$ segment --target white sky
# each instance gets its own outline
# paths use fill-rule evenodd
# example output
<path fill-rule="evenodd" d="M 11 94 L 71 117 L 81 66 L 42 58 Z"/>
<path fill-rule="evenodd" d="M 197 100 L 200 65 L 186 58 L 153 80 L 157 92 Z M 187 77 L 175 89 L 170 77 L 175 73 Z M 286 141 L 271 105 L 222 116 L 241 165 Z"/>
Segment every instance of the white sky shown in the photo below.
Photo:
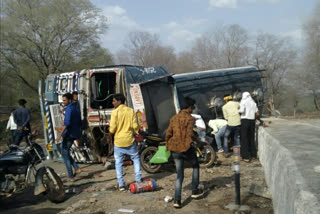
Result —
<path fill-rule="evenodd" d="M 301 30 L 303 21 L 310 15 L 318 0 L 91 0 L 94 5 L 102 10 L 103 15 L 107 16 L 109 21 L 109 29 L 101 38 L 102 46 L 109 49 L 113 54 L 123 48 L 123 44 L 128 32 L 136 30 L 146 31 L 159 34 L 163 45 L 170 45 L 174 47 L 177 52 L 187 50 L 191 47 L 192 41 L 203 33 L 209 30 L 218 23 L 227 25 L 230 24 L 238 24 L 243 27 L 252 35 L 258 32 L 264 32 L 282 36 L 290 36 L 297 45 L 301 45 L 303 39 Z"/>

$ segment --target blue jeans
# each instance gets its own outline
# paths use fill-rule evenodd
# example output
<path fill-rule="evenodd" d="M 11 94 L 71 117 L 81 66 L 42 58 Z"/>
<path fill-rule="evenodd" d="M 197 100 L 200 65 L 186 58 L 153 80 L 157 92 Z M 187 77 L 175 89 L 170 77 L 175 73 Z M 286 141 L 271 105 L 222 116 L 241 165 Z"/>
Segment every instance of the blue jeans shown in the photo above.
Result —
<path fill-rule="evenodd" d="M 228 126 L 228 124 L 224 135 L 224 153 L 228 154 L 227 153 L 229 152 L 228 145 L 228 139 L 231 134 L 233 134 L 234 138 L 234 140 L 233 145 L 235 146 L 239 146 L 240 144 L 240 125 L 238 126 Z"/>
<path fill-rule="evenodd" d="M 198 128 L 196 128 L 197 133 L 201 141 L 204 142 L 206 141 L 206 137 L 205 139 L 206 135 L 206 132 Z"/>
<path fill-rule="evenodd" d="M 68 175 L 69 178 L 73 178 L 74 176 L 72 169 L 72 166 L 75 170 L 79 169 L 79 167 L 71 156 L 69 152 L 74 140 L 75 139 L 66 138 L 66 139 L 64 138 L 61 144 L 61 154 L 62 156 L 67 169 Z"/>
<path fill-rule="evenodd" d="M 15 139 L 17 130 L 16 129 L 12 129 L 14 130 L 11 130 L 11 132 L 13 143 L 15 143 Z"/>
<path fill-rule="evenodd" d="M 16 130 L 15 134 L 14 143 L 15 145 L 19 146 L 21 142 L 21 141 L 25 135 L 26 142 L 28 146 L 29 143 L 28 140 L 27 136 L 28 138 L 29 131 L 27 130 Z"/>
<path fill-rule="evenodd" d="M 177 201 L 181 201 L 181 195 L 182 185 L 184 177 L 184 160 L 186 160 L 191 161 L 193 169 L 192 180 L 192 191 L 194 191 L 198 189 L 199 181 L 199 163 L 196 154 L 195 150 L 192 146 L 188 151 L 181 153 L 172 152 L 172 155 L 174 159 L 177 173 L 177 176 L 175 186 L 175 191 L 174 200 Z"/>
<path fill-rule="evenodd" d="M 227 125 L 226 125 L 222 127 L 221 127 L 215 135 L 215 139 L 217 146 L 218 150 L 222 150 L 223 149 L 222 147 L 221 138 L 225 136 L 224 135 L 226 130 Z"/>
<path fill-rule="evenodd" d="M 130 156 L 131 160 L 132 160 L 134 165 L 135 179 L 138 183 L 139 181 L 140 183 L 142 176 L 140 163 L 139 152 L 135 141 L 131 146 L 127 147 L 116 147 L 118 146 L 114 145 L 114 151 L 115 165 L 117 178 L 119 186 L 120 187 L 125 185 L 125 182 L 123 176 L 123 163 L 124 155 L 126 155 Z"/>

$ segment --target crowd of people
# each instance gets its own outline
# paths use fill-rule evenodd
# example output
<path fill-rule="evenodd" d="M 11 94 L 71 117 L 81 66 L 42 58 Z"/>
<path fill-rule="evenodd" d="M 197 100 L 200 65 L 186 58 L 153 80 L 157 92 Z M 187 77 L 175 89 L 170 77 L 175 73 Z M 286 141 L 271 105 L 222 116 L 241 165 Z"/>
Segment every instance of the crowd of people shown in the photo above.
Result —
<path fill-rule="evenodd" d="M 174 208 L 181 208 L 181 199 L 182 185 L 184 178 L 184 161 L 191 161 L 193 170 L 192 177 L 192 193 L 191 198 L 198 198 L 203 195 L 203 190 L 199 189 L 199 163 L 192 143 L 196 141 L 206 141 L 205 136 L 206 126 L 200 115 L 194 114 L 195 105 L 195 101 L 187 96 L 181 106 L 181 111 L 171 118 L 165 135 L 166 145 L 166 150 L 171 151 L 175 164 L 177 174 L 174 193 Z M 258 116 L 258 109 L 256 104 L 248 92 L 243 92 L 241 102 L 234 101 L 231 95 L 224 95 L 225 105 L 222 106 L 223 118 L 217 118 L 208 122 L 208 126 L 212 128 L 212 134 L 214 135 L 218 153 L 223 153 L 225 157 L 230 157 L 229 146 L 230 137 L 233 136 L 233 146 L 241 146 L 241 156 L 243 161 L 249 162 L 251 158 L 256 157 L 256 150 L 254 141 L 255 125 L 255 120 Z M 136 142 L 134 136 L 139 134 L 139 127 L 136 120 L 135 113 L 133 109 L 125 105 L 126 97 L 122 94 L 114 94 L 112 102 L 114 109 L 111 114 L 109 133 L 109 137 L 113 137 L 114 141 L 114 150 L 115 166 L 118 185 L 120 191 L 126 191 L 127 187 L 124 180 L 122 168 L 125 155 L 129 156 L 133 162 L 136 182 L 143 182 L 142 177 L 139 154 Z M 67 171 L 69 181 L 74 182 L 76 174 L 83 172 L 74 160 L 70 154 L 70 149 L 73 143 L 78 141 L 81 136 L 81 114 L 78 102 L 74 102 L 74 95 L 67 93 L 62 96 L 63 105 L 65 106 L 65 113 L 63 126 L 54 128 L 61 133 L 56 139 L 56 143 L 59 143 L 62 138 L 61 152 Z M 13 141 L 15 145 L 19 146 L 21 139 L 31 131 L 30 122 L 30 111 L 25 107 L 26 101 L 20 98 L 19 102 L 20 108 L 12 111 L 8 121 L 7 130 L 11 130 Z M 198 137 L 194 133 L 194 127 L 196 127 Z"/>

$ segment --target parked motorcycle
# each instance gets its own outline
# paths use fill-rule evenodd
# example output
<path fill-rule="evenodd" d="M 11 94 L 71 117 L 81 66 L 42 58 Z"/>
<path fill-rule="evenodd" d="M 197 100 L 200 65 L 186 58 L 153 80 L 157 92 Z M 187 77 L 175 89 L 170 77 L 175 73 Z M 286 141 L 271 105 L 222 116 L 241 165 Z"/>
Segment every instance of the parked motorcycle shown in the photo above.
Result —
<path fill-rule="evenodd" d="M 159 172 L 163 164 L 158 164 L 150 163 L 150 161 L 155 154 L 158 150 L 158 146 L 164 145 L 166 144 L 165 140 L 158 135 L 154 134 L 150 134 L 145 132 L 141 133 L 142 137 L 141 141 L 137 143 L 139 143 L 140 157 L 141 167 L 147 172 L 152 174 L 155 173 Z M 195 143 L 194 141 L 193 145 L 195 148 L 198 159 L 200 166 L 200 168 L 207 168 L 211 167 L 214 163 L 216 156 L 215 152 L 213 148 L 209 143 L 205 142 L 199 142 Z M 170 157 L 168 162 L 173 162 L 173 159 Z"/>
<path fill-rule="evenodd" d="M 32 138 L 36 135 L 29 134 L 26 147 L 21 147 L 14 145 L 9 145 L 9 150 L 0 156 L 0 196 L 10 196 L 15 193 L 20 192 L 34 183 L 35 186 L 34 191 L 35 195 L 43 194 L 51 201 L 57 203 L 63 201 L 65 197 L 64 187 L 61 179 L 52 168 L 48 167 L 45 162 L 46 157 L 41 146 L 34 142 L 32 142 Z"/>

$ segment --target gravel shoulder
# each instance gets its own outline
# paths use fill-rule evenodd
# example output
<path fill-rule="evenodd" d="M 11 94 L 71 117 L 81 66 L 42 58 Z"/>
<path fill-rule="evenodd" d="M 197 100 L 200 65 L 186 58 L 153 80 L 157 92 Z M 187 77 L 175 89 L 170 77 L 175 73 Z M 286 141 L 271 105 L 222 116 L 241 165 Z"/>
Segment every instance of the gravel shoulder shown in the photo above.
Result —
<path fill-rule="evenodd" d="M 116 188 L 117 183 L 115 169 L 106 169 L 100 164 L 80 164 L 81 168 L 92 170 L 89 172 L 84 172 L 78 175 L 76 181 L 72 183 L 65 181 L 65 187 L 68 192 L 65 202 L 57 204 L 52 203 L 43 196 L 34 196 L 32 193 L 32 188 L 8 198 L 0 198 L 0 212 L 4 214 L 15 213 L 15 214 L 36 213 L 58 213 L 62 214 L 73 213 L 98 213 L 102 214 L 121 213 L 118 209 L 126 209 L 135 213 L 147 214 L 152 213 L 166 214 L 171 213 L 219 213 L 224 214 L 235 213 L 224 208 L 228 204 L 234 202 L 235 198 L 232 165 L 232 156 L 226 159 L 222 156 L 218 156 L 218 160 L 221 164 L 216 164 L 212 168 L 200 169 L 200 183 L 204 185 L 205 193 L 203 197 L 197 200 L 191 200 L 191 181 L 192 169 L 189 165 L 185 170 L 185 176 L 183 184 L 182 199 L 183 208 L 176 210 L 171 202 L 166 203 L 163 199 L 167 196 L 173 196 L 174 192 L 174 185 L 176 177 L 175 169 L 172 164 L 165 165 L 160 173 L 154 174 L 149 174 L 143 171 L 143 177 L 154 179 L 157 183 L 158 187 L 156 191 L 137 194 L 132 194 L 129 192 L 119 192 Z M 241 162 L 241 168 L 240 174 L 241 184 L 241 201 L 243 205 L 247 205 L 252 209 L 246 213 L 266 214 L 273 214 L 272 201 L 268 197 L 265 191 L 260 191 L 266 189 L 263 169 L 258 160 L 254 160 L 250 163 Z M 47 161 L 49 166 L 53 167 L 63 180 L 66 180 L 66 170 L 64 164 L 60 162 Z M 125 179 L 127 183 L 134 182 L 134 173 L 133 166 L 124 166 Z"/>

